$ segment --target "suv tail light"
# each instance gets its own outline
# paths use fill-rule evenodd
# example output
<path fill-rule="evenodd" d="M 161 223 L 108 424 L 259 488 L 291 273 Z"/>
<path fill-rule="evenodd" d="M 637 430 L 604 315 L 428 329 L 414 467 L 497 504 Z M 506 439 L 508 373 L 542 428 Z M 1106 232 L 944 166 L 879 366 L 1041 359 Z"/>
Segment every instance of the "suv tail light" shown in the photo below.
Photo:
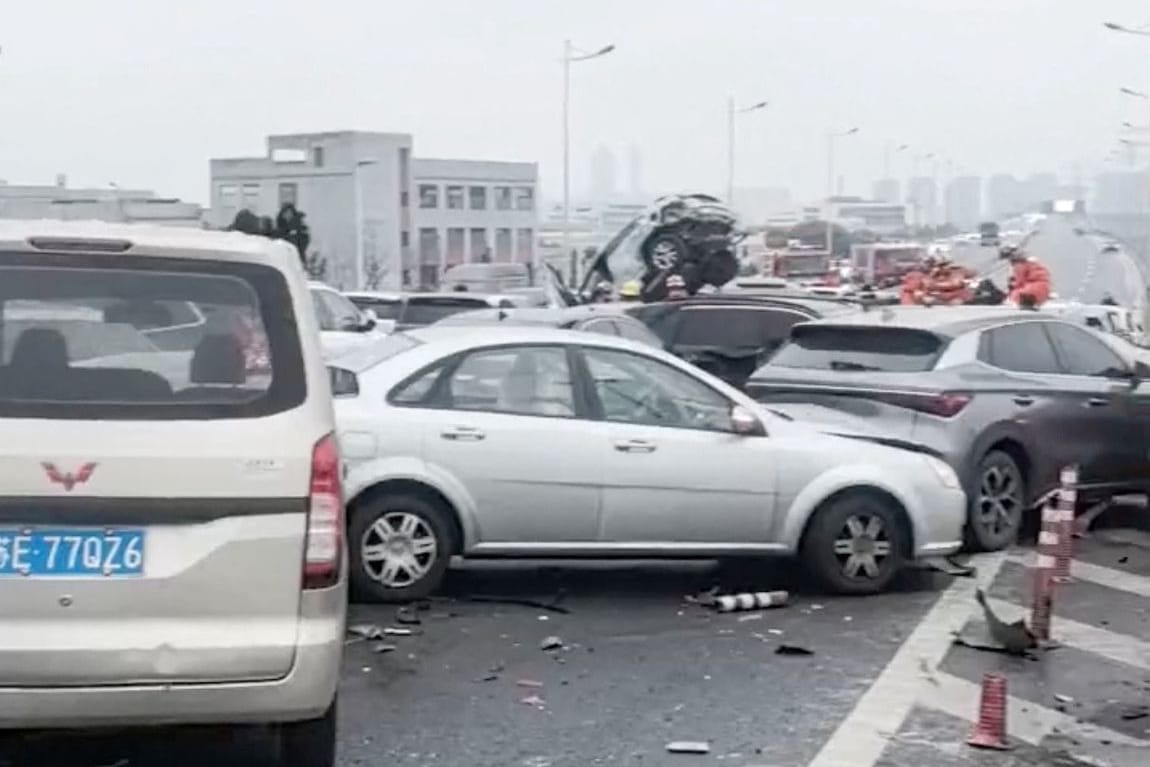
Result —
<path fill-rule="evenodd" d="M 337 442 L 334 434 L 328 434 L 316 443 L 313 449 L 309 490 L 303 581 L 303 589 L 318 589 L 332 586 L 338 581 L 342 562 L 343 536 L 343 503 L 340 480 L 340 463 Z"/>
<path fill-rule="evenodd" d="M 879 398 L 886 403 L 945 418 L 956 417 L 974 398 L 968 393 L 943 392 L 939 393 L 901 393 L 882 394 Z"/>

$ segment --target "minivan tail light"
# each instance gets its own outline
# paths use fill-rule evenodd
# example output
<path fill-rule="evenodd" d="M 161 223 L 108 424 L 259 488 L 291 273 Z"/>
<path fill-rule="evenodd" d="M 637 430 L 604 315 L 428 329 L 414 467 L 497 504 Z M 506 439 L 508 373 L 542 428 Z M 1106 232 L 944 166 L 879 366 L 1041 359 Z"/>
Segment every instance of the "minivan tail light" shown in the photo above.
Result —
<path fill-rule="evenodd" d="M 309 489 L 303 583 L 304 589 L 319 589 L 329 587 L 338 583 L 342 562 L 344 519 L 340 475 L 340 462 L 337 441 L 334 434 L 328 434 L 316 443 L 313 449 Z"/>
<path fill-rule="evenodd" d="M 958 415 L 973 399 L 972 395 L 968 393 L 945 392 L 939 393 L 916 393 L 901 392 L 880 395 L 880 399 L 890 404 L 944 418 L 949 418 Z"/>

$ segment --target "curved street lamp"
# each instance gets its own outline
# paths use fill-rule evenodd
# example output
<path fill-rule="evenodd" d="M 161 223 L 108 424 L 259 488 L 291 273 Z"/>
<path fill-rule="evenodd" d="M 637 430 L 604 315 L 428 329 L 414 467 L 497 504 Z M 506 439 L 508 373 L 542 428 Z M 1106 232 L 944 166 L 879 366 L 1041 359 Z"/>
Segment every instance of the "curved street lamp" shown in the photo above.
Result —
<path fill-rule="evenodd" d="M 728 122 L 728 163 L 727 186 L 727 204 L 733 206 L 735 166 L 735 124 L 736 116 L 764 109 L 769 105 L 768 101 L 761 101 L 741 109 L 736 109 L 734 97 L 730 97 L 727 104 Z"/>

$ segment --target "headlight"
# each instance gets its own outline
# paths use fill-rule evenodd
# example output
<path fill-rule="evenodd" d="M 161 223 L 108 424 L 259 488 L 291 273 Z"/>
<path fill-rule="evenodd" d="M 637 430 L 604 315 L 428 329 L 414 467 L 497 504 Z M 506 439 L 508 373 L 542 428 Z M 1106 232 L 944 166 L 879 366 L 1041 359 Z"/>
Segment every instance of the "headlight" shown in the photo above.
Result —
<path fill-rule="evenodd" d="M 960 489 L 960 482 L 956 473 L 950 465 L 940 459 L 927 455 L 923 455 L 922 458 L 927 465 L 933 470 L 939 481 L 944 486 L 951 489 Z"/>

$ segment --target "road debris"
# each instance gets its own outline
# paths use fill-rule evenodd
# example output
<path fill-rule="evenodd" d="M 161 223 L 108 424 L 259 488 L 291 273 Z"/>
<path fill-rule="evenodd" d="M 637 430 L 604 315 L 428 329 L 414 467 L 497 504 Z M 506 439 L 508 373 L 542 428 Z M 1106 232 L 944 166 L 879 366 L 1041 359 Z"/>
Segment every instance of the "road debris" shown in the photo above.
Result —
<path fill-rule="evenodd" d="M 384 630 L 381 626 L 374 624 L 358 624 L 347 627 L 347 633 L 353 635 L 361 640 L 373 640 L 382 638 L 384 635 Z"/>
<path fill-rule="evenodd" d="M 1120 714 L 1120 718 L 1125 721 L 1133 721 L 1142 719 L 1150 716 L 1150 705 L 1142 704 L 1138 704 L 1129 707 Z"/>
<path fill-rule="evenodd" d="M 532 695 L 521 699 L 521 703 L 541 709 L 546 705 L 544 699 L 537 695 Z"/>
<path fill-rule="evenodd" d="M 380 654 L 392 652 L 398 649 L 396 645 L 384 643 L 381 642 L 376 644 L 371 648 L 372 652 Z"/>
<path fill-rule="evenodd" d="M 557 636 L 549 636 L 542 640 L 540 644 L 540 650 L 547 651 L 561 649 L 565 646 L 563 640 Z"/>
<path fill-rule="evenodd" d="M 560 614 L 570 614 L 569 610 L 560 604 L 565 595 L 565 591 L 559 590 L 551 601 L 543 601 L 526 598 L 495 596 L 476 596 L 478 595 L 459 597 L 463 601 L 481 603 L 514 605 L 532 608 Z"/>
<path fill-rule="evenodd" d="M 714 586 L 706 590 L 699 592 L 694 595 L 686 595 L 683 600 L 692 604 L 698 604 L 704 606 L 711 606 L 715 605 L 716 599 L 720 590 L 719 586 Z"/>
<path fill-rule="evenodd" d="M 675 741 L 667 744 L 666 749 L 668 753 L 688 754 L 705 755 L 710 753 L 710 744 L 705 742 Z"/>
<path fill-rule="evenodd" d="M 754 613 L 742 616 L 741 616 L 736 620 L 741 623 L 758 620 L 761 620 L 763 616 L 761 613 Z"/>
<path fill-rule="evenodd" d="M 406 628 L 387 627 L 383 629 L 383 635 L 390 636 L 412 636 L 414 632 L 412 629 Z"/>
<path fill-rule="evenodd" d="M 395 622 L 401 625 L 421 625 L 422 621 L 420 617 L 413 612 L 410 607 L 402 606 L 397 609 L 394 618 Z"/>
<path fill-rule="evenodd" d="M 517 680 L 516 685 L 520 687 L 536 689 L 540 689 L 544 687 L 543 683 L 535 680 L 527 679 Z"/>
<path fill-rule="evenodd" d="M 714 597 L 713 607 L 720 612 L 746 611 L 785 606 L 789 599 L 789 593 L 784 591 L 742 593 L 730 595 L 718 595 Z"/>
<path fill-rule="evenodd" d="M 783 644 L 778 646 L 775 650 L 775 654 L 789 656 L 812 656 L 816 654 L 813 651 L 801 646 Z"/>

